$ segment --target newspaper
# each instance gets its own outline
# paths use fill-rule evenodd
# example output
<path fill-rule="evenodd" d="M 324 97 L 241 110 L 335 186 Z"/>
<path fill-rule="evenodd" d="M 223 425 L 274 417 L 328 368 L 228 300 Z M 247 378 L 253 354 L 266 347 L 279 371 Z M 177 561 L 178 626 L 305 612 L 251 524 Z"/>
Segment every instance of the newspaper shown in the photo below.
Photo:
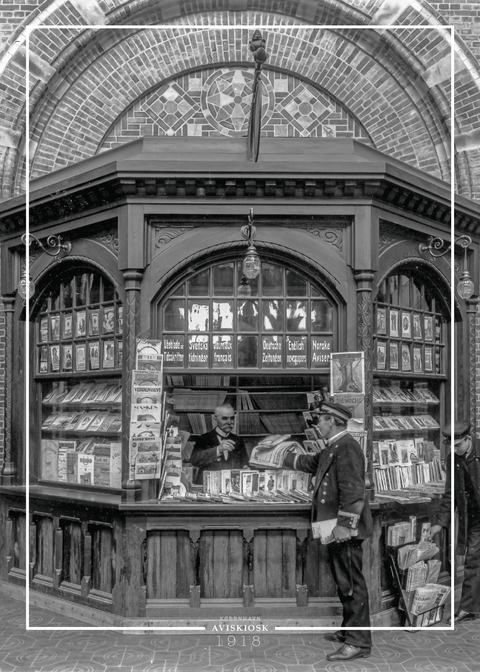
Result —
<path fill-rule="evenodd" d="M 291 452 L 300 453 L 305 453 L 304 448 L 296 441 L 290 439 L 289 435 L 269 435 L 256 446 L 253 448 L 249 462 L 250 466 L 256 468 L 281 469 L 286 455 Z"/>
<path fill-rule="evenodd" d="M 438 547 L 434 543 L 424 541 L 417 544 L 408 544 L 398 549 L 397 556 L 398 568 L 404 570 L 422 560 L 428 560 L 434 557 L 439 551 Z"/>
<path fill-rule="evenodd" d="M 411 613 L 415 615 L 422 613 L 444 604 L 450 592 L 450 587 L 438 584 L 426 584 L 425 586 L 417 588 L 412 602 Z"/>

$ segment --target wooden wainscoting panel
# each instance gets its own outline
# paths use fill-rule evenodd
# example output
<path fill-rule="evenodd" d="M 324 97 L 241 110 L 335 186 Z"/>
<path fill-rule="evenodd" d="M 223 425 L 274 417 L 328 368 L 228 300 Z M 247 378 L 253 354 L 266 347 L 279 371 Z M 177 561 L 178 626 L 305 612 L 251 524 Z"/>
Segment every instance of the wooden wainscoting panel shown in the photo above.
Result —
<path fill-rule="evenodd" d="M 296 543 L 296 530 L 256 530 L 254 540 L 254 574 L 255 598 L 278 598 L 295 597 L 296 591 L 296 558 L 297 554 Z"/>
<path fill-rule="evenodd" d="M 103 593 L 112 593 L 114 579 L 112 561 L 112 539 L 113 531 L 111 527 L 91 525 L 90 529 L 92 536 L 92 588 Z"/>
<path fill-rule="evenodd" d="M 82 528 L 80 522 L 63 522 L 63 528 L 64 532 L 63 539 L 64 546 L 63 561 L 63 567 L 64 581 L 74 585 L 81 586 L 83 567 L 84 545 L 84 541 L 82 533 Z"/>
<path fill-rule="evenodd" d="M 50 517 L 36 516 L 37 536 L 37 563 L 36 572 L 43 577 L 49 577 L 53 579 L 54 557 L 54 530 L 53 519 Z"/>
<path fill-rule="evenodd" d="M 337 589 L 331 573 L 328 558 L 328 547 L 320 544 L 319 540 L 314 540 L 310 537 L 307 543 L 306 566 L 306 578 L 305 582 L 308 588 L 308 595 L 311 597 L 337 597 Z"/>

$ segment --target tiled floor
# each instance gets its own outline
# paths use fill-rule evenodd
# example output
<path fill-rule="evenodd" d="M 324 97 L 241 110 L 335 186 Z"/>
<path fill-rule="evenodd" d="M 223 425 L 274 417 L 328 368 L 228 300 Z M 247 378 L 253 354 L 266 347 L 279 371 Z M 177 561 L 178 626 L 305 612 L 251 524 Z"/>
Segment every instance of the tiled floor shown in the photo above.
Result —
<path fill-rule="evenodd" d="M 347 663 L 327 662 L 325 654 L 337 648 L 323 639 L 322 634 L 268 635 L 236 637 L 235 645 L 229 646 L 233 641 L 225 635 L 180 635 L 174 636 L 121 634 L 110 631 L 25 631 L 25 603 L 0 594 L 0 672 L 158 672 L 424 672 L 480 672 L 480 620 L 461 625 L 453 632 L 434 630 L 412 632 L 402 631 L 377 631 L 373 633 L 374 646 L 371 657 Z M 31 607 L 30 626 L 84 626 L 84 624 L 37 607 Z"/>

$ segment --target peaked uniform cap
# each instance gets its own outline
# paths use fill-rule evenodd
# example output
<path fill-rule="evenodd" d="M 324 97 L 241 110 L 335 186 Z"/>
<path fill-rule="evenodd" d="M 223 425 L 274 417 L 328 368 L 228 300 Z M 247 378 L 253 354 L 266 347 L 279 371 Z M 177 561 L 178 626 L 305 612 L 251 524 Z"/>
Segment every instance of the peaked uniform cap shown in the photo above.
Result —
<path fill-rule="evenodd" d="M 352 419 L 352 414 L 349 409 L 340 404 L 329 402 L 322 402 L 319 408 L 316 412 L 320 414 L 328 414 L 346 424 L 351 417 Z"/>
<path fill-rule="evenodd" d="M 454 446 L 456 445 L 469 435 L 471 426 L 469 422 L 465 421 L 457 421 L 452 424 L 448 424 L 442 431 L 447 440 L 453 439 Z"/>

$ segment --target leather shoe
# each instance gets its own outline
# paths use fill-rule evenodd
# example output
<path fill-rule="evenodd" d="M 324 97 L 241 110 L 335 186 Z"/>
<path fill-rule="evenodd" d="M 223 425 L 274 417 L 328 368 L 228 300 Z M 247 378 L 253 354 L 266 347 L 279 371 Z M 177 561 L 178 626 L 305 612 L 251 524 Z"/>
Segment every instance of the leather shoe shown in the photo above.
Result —
<path fill-rule="evenodd" d="M 477 618 L 477 614 L 469 612 L 462 610 L 458 610 L 454 615 L 454 625 L 470 620 L 474 620 Z M 451 623 L 451 619 L 450 617 L 446 619 L 446 622 L 449 626 Z"/>
<path fill-rule="evenodd" d="M 326 656 L 327 660 L 332 661 L 348 661 L 363 657 L 367 657 L 371 654 L 371 649 L 367 648 L 363 648 L 357 647 L 353 645 L 348 644 L 344 644 L 341 648 L 334 652 Z"/>
<path fill-rule="evenodd" d="M 324 634 L 323 638 L 328 641 L 339 643 L 341 643 L 345 642 L 345 636 L 342 631 L 337 631 L 335 632 L 329 632 L 325 634 Z"/>

